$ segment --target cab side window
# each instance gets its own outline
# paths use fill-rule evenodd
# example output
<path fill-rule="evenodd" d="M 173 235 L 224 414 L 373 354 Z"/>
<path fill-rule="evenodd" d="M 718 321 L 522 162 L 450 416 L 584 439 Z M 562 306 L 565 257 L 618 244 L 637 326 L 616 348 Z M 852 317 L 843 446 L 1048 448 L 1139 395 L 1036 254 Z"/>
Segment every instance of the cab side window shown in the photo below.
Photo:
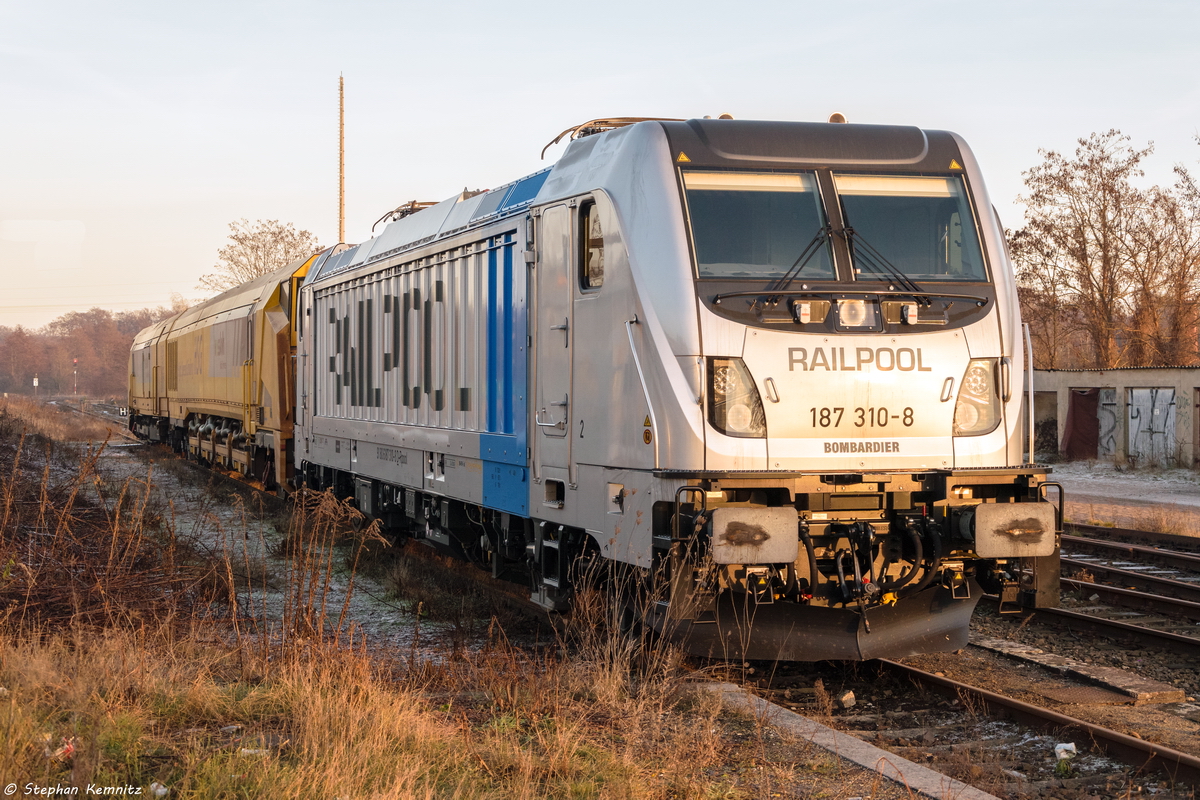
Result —
<path fill-rule="evenodd" d="M 595 290 L 600 288 L 604 281 L 604 238 L 596 202 L 589 201 L 582 205 L 580 211 L 580 251 L 581 285 L 584 290 Z"/>

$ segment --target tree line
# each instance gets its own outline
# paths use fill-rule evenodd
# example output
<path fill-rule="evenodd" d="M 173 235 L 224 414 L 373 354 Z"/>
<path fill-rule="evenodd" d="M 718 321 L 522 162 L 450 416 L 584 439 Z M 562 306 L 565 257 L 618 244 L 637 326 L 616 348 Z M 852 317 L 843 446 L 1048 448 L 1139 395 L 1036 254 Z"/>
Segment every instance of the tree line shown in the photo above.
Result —
<path fill-rule="evenodd" d="M 189 307 L 184 297 L 173 294 L 170 307 L 149 308 L 117 313 L 98 308 L 65 314 L 39 329 L 0 327 L 0 392 L 34 394 L 33 378 L 38 378 L 37 394 L 48 395 L 80 393 L 95 398 L 112 398 L 123 403 L 127 390 L 130 346 L 139 331 Z M 274 220 L 260 220 L 252 224 L 243 218 L 230 224 L 229 243 L 220 249 L 213 272 L 200 276 L 198 289 L 212 295 L 281 268 L 297 258 L 314 254 L 321 248 L 314 234 Z"/>
<path fill-rule="evenodd" d="M 44 396 L 74 393 L 77 384 L 79 393 L 95 398 L 125 398 L 126 392 L 129 352 L 133 339 L 140 330 L 183 309 L 178 302 L 173 308 L 162 307 L 115 313 L 101 308 L 64 314 L 40 329 L 0 327 L 0 392 L 34 394 L 33 378 L 38 378 L 37 393 Z"/>

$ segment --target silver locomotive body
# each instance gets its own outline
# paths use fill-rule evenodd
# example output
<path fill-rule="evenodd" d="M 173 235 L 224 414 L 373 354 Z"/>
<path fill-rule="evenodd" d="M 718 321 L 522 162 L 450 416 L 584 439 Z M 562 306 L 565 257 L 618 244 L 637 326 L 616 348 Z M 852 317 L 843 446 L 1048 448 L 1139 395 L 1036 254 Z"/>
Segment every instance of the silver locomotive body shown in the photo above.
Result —
<path fill-rule="evenodd" d="M 535 600 L 550 609 L 568 608 L 582 563 L 623 565 L 633 611 L 698 654 L 801 660 L 890 656 L 962 647 L 981 584 L 1008 600 L 1047 606 L 1056 601 L 1057 515 L 1044 498 L 1045 469 L 1020 465 L 1023 363 L 1016 289 L 999 227 L 970 149 L 954 134 L 891 126 L 694 120 L 639 122 L 575 140 L 554 167 L 488 193 L 458 196 L 393 223 L 375 240 L 326 256 L 310 270 L 301 294 L 296 451 L 297 474 L 311 486 L 337 488 L 390 526 L 491 564 L 494 573 L 523 572 Z"/>

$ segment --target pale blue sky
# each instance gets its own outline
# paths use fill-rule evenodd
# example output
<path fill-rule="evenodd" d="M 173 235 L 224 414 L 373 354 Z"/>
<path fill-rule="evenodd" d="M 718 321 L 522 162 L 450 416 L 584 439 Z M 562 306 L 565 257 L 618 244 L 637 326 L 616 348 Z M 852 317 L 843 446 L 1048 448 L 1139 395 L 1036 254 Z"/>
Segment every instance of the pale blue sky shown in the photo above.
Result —
<path fill-rule="evenodd" d="M 119 310 L 167 303 L 171 291 L 195 299 L 197 277 L 211 270 L 230 221 L 240 218 L 290 221 L 331 245 L 337 237 L 337 78 L 347 81 L 347 239 L 361 241 L 380 214 L 410 199 L 441 200 L 463 189 L 492 187 L 537 170 L 541 147 L 564 128 L 599 115 L 693 117 L 729 112 L 738 118 L 823 120 L 836 109 L 856 122 L 909 124 L 957 131 L 973 146 L 1005 225 L 1020 226 L 1021 172 L 1039 161 L 1038 148 L 1072 150 L 1076 138 L 1114 127 L 1157 148 L 1147 179 L 1168 183 L 1175 162 L 1199 169 L 1200 11 L 1194 2 L 909 2 L 606 2 L 602 3 L 208 2 L 191 4 L 0 1 L 0 325 L 38 326 L 67 311 L 99 306 Z"/>

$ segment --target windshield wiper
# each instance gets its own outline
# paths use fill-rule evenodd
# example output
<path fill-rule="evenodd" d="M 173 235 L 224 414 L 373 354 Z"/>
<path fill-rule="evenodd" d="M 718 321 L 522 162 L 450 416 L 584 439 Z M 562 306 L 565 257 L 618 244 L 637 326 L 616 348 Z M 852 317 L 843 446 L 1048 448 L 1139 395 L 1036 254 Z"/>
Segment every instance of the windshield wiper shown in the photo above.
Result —
<path fill-rule="evenodd" d="M 778 302 L 779 297 L 776 293 L 785 291 L 818 252 L 822 243 L 833 234 L 830 225 L 820 227 L 785 274 L 767 286 L 764 292 L 765 297 L 761 295 L 752 303 L 752 307 L 757 307 L 760 302 L 773 305 Z"/>
<path fill-rule="evenodd" d="M 859 233 L 849 226 L 845 226 L 840 233 L 847 239 L 853 263 L 860 263 L 874 273 L 891 279 L 903 289 L 916 295 L 919 303 L 924 291 L 872 245 Z M 925 303 L 930 306 L 932 302 L 926 298 Z"/>

